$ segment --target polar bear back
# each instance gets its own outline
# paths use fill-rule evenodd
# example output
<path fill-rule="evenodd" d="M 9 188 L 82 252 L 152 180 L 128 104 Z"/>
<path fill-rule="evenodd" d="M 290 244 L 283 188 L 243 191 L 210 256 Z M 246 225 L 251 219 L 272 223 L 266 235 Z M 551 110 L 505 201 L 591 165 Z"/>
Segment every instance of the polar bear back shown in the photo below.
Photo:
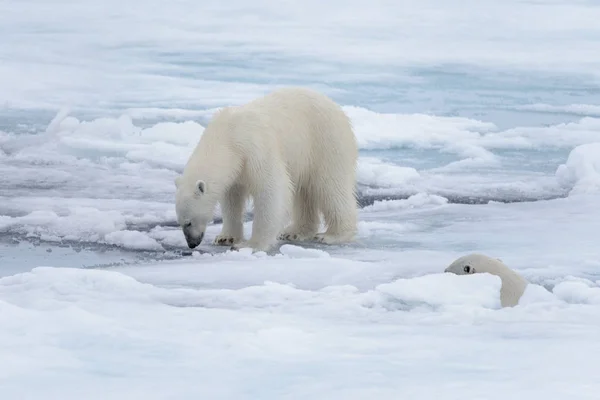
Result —
<path fill-rule="evenodd" d="M 345 170 L 350 179 L 354 179 L 354 171 L 358 154 L 356 140 L 349 120 L 342 108 L 326 96 L 309 89 L 299 88 L 285 88 L 273 92 L 241 106 L 228 107 L 216 115 L 211 124 L 215 128 L 227 124 L 230 129 L 217 129 L 204 131 L 205 140 L 210 140 L 211 133 L 220 138 L 214 143 L 224 144 L 228 140 L 232 148 L 236 148 L 246 157 L 279 157 L 286 166 L 292 182 L 323 177 L 339 177 Z"/>

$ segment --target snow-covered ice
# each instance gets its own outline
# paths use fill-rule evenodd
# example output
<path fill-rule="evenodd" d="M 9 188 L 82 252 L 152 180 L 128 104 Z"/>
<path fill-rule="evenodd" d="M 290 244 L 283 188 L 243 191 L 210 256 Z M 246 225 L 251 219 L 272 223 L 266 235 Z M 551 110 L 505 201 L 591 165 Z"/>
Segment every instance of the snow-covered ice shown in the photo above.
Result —
<path fill-rule="evenodd" d="M 598 385 L 594 372 L 600 331 L 598 280 L 567 278 L 550 290 L 533 284 L 527 290 L 523 305 L 511 310 L 499 308 L 500 279 L 486 274 L 463 277 L 437 272 L 434 263 L 449 261 L 446 255 L 429 256 L 424 252 L 389 259 L 388 263 L 357 261 L 299 251 L 275 257 L 248 254 L 201 256 L 189 261 L 94 270 L 44 267 L 0 279 L 0 346 L 4 361 L 1 369 L 3 393 L 15 394 L 13 398 L 76 398 L 104 398 L 109 395 L 119 398 L 305 398 L 312 397 L 361 399 L 376 396 L 392 399 L 398 396 L 501 399 L 509 394 L 547 398 L 592 398 Z M 433 263 L 420 270 L 421 276 L 400 278 L 407 264 L 422 264 Z M 530 267 L 553 269 L 542 261 Z M 578 270 L 563 264 L 571 273 Z"/>
<path fill-rule="evenodd" d="M 222 1 L 128 2 L 83 0 L 79 2 L 30 0 L 26 2 L 0 1 L 0 358 L 0 399 L 369 399 L 597 399 L 600 385 L 595 369 L 600 353 L 600 106 L 600 4 L 593 1 L 542 0 L 387 1 Z M 299 84 L 321 90 L 342 104 L 354 124 L 360 149 L 358 188 L 361 207 L 357 243 L 340 246 L 285 243 L 273 254 L 226 251 L 209 244 L 220 229 L 219 209 L 203 243 L 191 256 L 182 256 L 186 243 L 174 220 L 174 181 L 214 112 L 220 107 L 246 102 L 274 88 Z M 500 308 L 500 278 L 489 275 L 456 276 L 442 272 L 455 259 L 472 251 L 499 257 L 531 282 L 517 308 Z M 252 229 L 250 213 L 244 231 Z"/>

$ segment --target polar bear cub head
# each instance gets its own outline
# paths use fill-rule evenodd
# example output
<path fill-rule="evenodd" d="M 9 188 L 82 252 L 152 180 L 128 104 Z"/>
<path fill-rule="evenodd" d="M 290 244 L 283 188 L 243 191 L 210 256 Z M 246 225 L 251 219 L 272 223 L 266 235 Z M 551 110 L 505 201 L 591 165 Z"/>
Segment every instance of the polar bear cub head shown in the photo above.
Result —
<path fill-rule="evenodd" d="M 176 209 L 177 221 L 183 231 L 188 247 L 192 249 L 198 246 L 202 242 L 205 232 L 207 224 L 213 219 L 214 204 L 213 197 L 208 192 L 208 188 L 206 182 L 202 180 L 191 181 L 182 176 L 175 178 L 176 192 Z"/>
<path fill-rule="evenodd" d="M 490 260 L 486 257 L 478 254 L 473 254 L 461 257 L 448 266 L 444 271 L 448 273 L 453 273 L 457 275 L 468 275 L 484 271 L 478 271 L 475 267 L 476 264 L 478 268 L 482 264 L 490 264 Z"/>

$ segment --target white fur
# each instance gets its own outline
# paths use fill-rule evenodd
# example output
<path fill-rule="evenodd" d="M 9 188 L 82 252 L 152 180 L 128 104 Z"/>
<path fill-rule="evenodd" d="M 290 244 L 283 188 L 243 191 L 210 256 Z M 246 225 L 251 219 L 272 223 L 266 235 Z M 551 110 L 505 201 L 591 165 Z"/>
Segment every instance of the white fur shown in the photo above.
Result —
<path fill-rule="evenodd" d="M 341 108 L 326 96 L 308 89 L 289 88 L 278 90 L 245 105 L 225 108 L 214 116 L 190 158 L 181 177 L 177 178 L 176 209 L 179 225 L 192 224 L 183 232 L 193 238 L 203 233 L 217 203 L 221 203 L 224 227 L 214 243 L 266 251 L 274 245 L 278 238 L 286 240 L 315 240 L 330 244 L 352 240 L 357 230 L 357 205 L 355 191 L 358 151 L 355 137 L 349 120 Z M 253 196 L 254 216 L 251 239 L 244 243 L 242 225 L 244 207 L 248 196 Z M 320 225 L 319 211 L 323 214 L 327 230 L 323 233 L 317 233 Z M 199 184 L 204 186 L 204 193 L 197 189 Z M 291 216 L 293 222 L 285 227 Z"/>
<path fill-rule="evenodd" d="M 464 275 L 476 273 L 488 273 L 500 277 L 502 283 L 500 296 L 502 307 L 511 307 L 517 305 L 528 284 L 526 280 L 516 272 L 504 264 L 501 260 L 492 258 L 481 254 L 470 254 L 459 258 L 447 267 L 444 271 L 460 275 Z"/>

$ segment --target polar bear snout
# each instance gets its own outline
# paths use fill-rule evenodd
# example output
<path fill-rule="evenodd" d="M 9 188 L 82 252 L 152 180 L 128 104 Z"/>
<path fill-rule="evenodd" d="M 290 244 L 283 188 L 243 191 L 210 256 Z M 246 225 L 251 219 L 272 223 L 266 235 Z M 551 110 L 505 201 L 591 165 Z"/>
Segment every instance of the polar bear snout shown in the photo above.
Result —
<path fill-rule="evenodd" d="M 191 250 L 197 247 L 202 241 L 204 236 L 204 232 L 200 232 L 199 234 L 194 234 L 192 228 L 187 226 L 183 228 L 183 232 L 188 246 Z"/>

